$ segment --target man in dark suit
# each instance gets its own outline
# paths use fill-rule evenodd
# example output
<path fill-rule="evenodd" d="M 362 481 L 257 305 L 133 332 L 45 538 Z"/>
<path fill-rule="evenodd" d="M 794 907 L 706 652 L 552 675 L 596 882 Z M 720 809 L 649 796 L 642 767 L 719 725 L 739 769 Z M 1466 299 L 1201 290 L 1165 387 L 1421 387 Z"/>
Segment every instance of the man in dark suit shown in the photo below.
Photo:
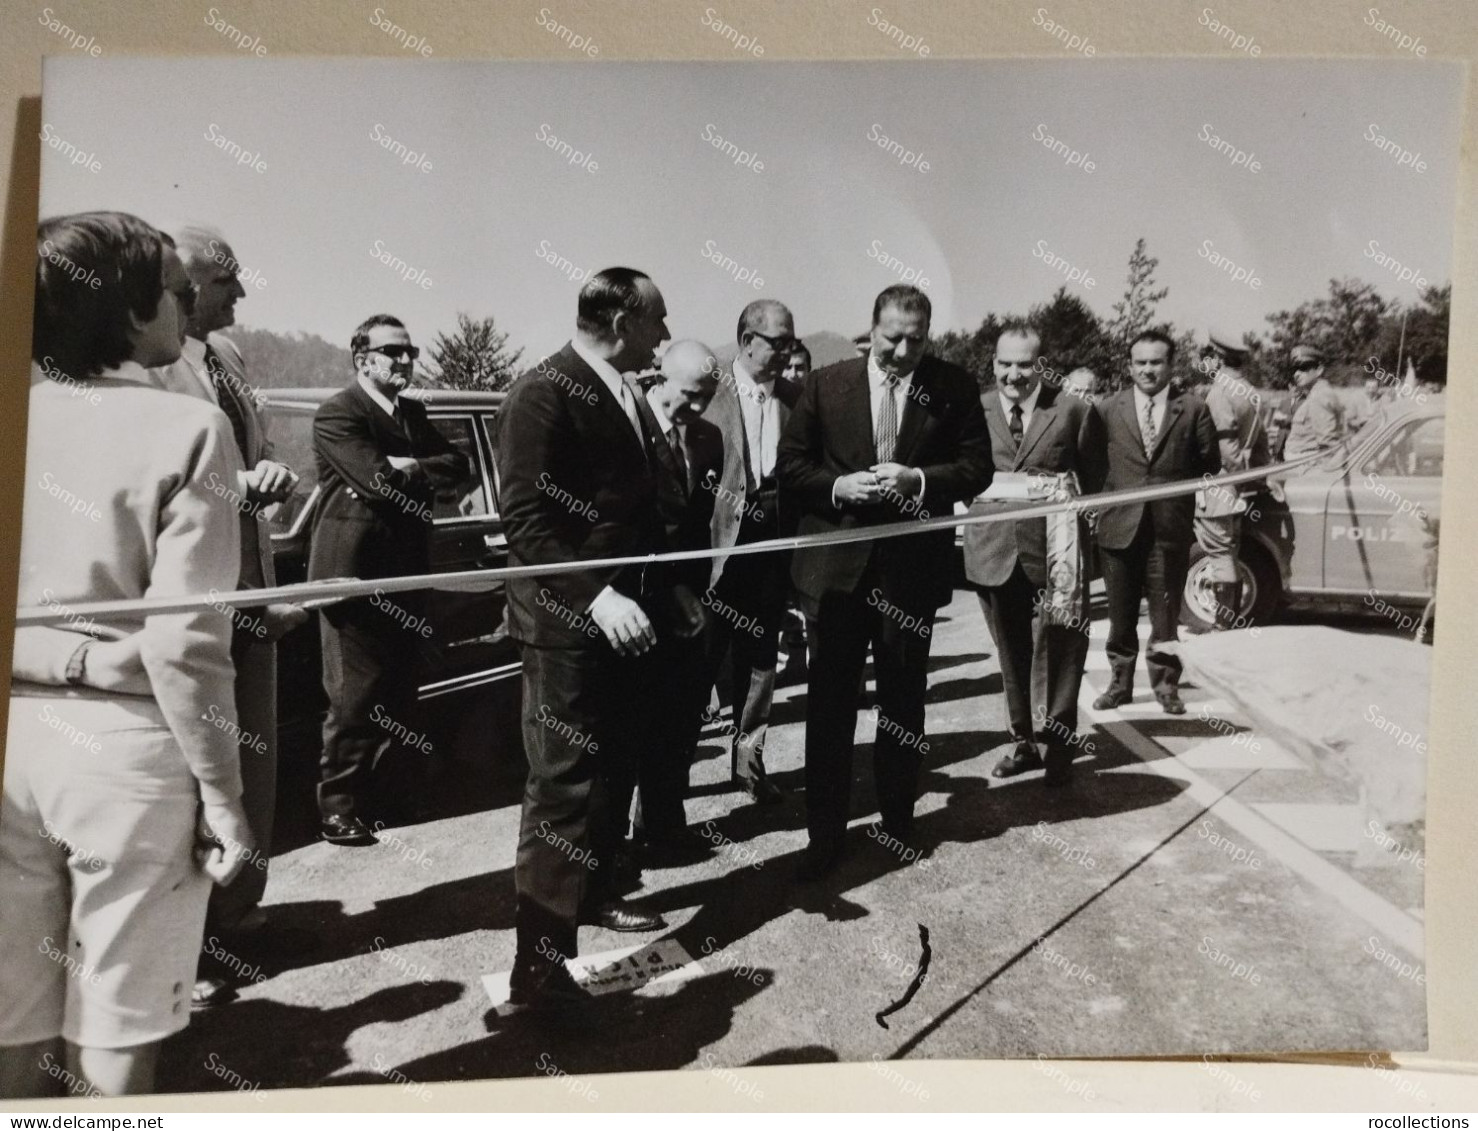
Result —
<path fill-rule="evenodd" d="M 780 537 L 782 532 L 776 472 L 778 445 L 800 390 L 781 376 L 797 343 L 791 311 L 777 300 L 759 299 L 745 306 L 737 325 L 738 352 L 730 369 L 721 375 L 717 391 L 704 416 L 721 431 L 727 456 L 713 514 L 712 545 L 721 549 Z M 780 629 L 790 585 L 790 555 L 784 552 L 714 557 L 709 580 L 709 664 L 716 675 L 726 655 L 730 659 L 733 724 L 730 778 L 753 800 L 761 804 L 779 803 L 784 795 L 766 774 L 763 755 L 776 679 Z"/>
<path fill-rule="evenodd" d="M 659 497 L 669 547 L 674 550 L 709 550 L 716 491 L 724 473 L 725 453 L 722 433 L 702 416 L 717 390 L 718 363 L 710 350 L 698 341 L 674 341 L 665 351 L 658 376 L 638 405 L 647 420 L 649 433 L 661 441 L 653 448 L 660 468 Z M 640 806 L 635 820 L 635 835 L 647 848 L 651 859 L 682 855 L 708 843 L 688 832 L 684 804 L 690 767 L 711 685 L 705 665 L 703 633 L 686 637 L 670 632 L 658 644 L 659 689 L 648 705 L 653 714 L 653 740 L 639 755 Z M 705 591 L 712 560 L 699 558 L 667 565 L 666 576 L 694 593 Z"/>
<path fill-rule="evenodd" d="M 1109 689 L 1094 701 L 1094 710 L 1110 710 L 1130 702 L 1139 647 L 1137 627 L 1141 597 L 1148 599 L 1151 632 L 1145 655 L 1153 693 L 1167 715 L 1186 712 L 1177 690 L 1182 666 L 1177 655 L 1160 647 L 1176 640 L 1195 512 L 1195 493 L 1101 510 L 1097 534 L 1109 607 L 1110 627 L 1106 648 L 1112 671 Z M 1092 406 L 1098 426 L 1091 464 L 1103 470 L 1102 490 L 1111 491 L 1182 481 L 1197 481 L 1222 470 L 1214 420 L 1201 399 L 1169 390 L 1174 341 L 1160 331 L 1145 330 L 1130 344 L 1131 387 Z"/>
<path fill-rule="evenodd" d="M 870 355 L 824 368 L 809 376 L 781 441 L 778 465 L 785 505 L 798 511 L 801 536 L 950 514 L 955 503 L 975 497 L 991 480 L 990 448 L 975 378 L 964 370 L 925 355 L 931 310 L 927 294 L 915 287 L 899 285 L 882 290 L 874 303 Z M 853 745 L 861 677 L 870 644 L 876 673 L 877 733 L 874 749 L 874 776 L 883 833 L 890 845 L 909 842 L 924 736 L 927 665 L 934 616 L 953 594 L 953 532 L 941 530 L 880 540 L 806 547 L 795 551 L 792 572 L 804 609 L 816 618 L 817 651 L 811 665 L 805 747 L 805 772 L 809 843 L 798 874 L 802 881 L 819 878 L 833 871 L 841 858 L 850 805 Z"/>
<path fill-rule="evenodd" d="M 428 420 L 424 406 L 405 393 L 418 352 L 401 321 L 382 313 L 366 320 L 355 330 L 350 347 L 356 371 L 356 382 L 323 403 L 314 417 L 313 443 L 322 495 L 314 517 L 308 579 L 394 577 L 427 573 L 433 504 L 437 490 L 451 490 L 469 477 L 469 462 Z M 421 605 L 418 593 L 402 593 L 385 603 L 362 597 L 329 605 L 322 612 L 323 683 L 330 704 L 324 726 L 318 796 L 323 840 L 340 845 L 369 845 L 377 842 L 362 816 L 376 769 L 381 777 L 400 771 L 411 762 L 403 738 L 425 732 L 418 722 L 418 637 L 408 629 Z"/>
<path fill-rule="evenodd" d="M 964 550 L 966 577 L 975 586 L 997 651 L 1014 749 L 998 762 L 991 774 L 1004 779 L 1042 766 L 1044 748 L 1047 786 L 1062 786 L 1070 781 L 1078 696 L 1088 648 L 1087 583 L 1076 513 L 1058 516 L 966 526 Z M 998 335 L 993 362 L 995 385 L 981 393 L 998 487 L 1007 475 L 1025 484 L 1072 474 L 1081 490 L 1094 490 L 1085 456 L 1094 449 L 1094 418 L 1086 401 L 1042 382 L 1039 334 L 1024 325 L 1013 325 Z M 969 508 L 972 515 L 1001 510 L 1002 501 L 978 500 Z M 1054 533 L 1049 543 L 1049 524 L 1065 524 Z"/>
<path fill-rule="evenodd" d="M 650 566 L 600 566 L 598 559 L 658 553 L 666 549 L 658 443 L 639 409 L 640 394 L 626 376 L 650 367 L 655 347 L 668 336 L 662 295 L 650 278 L 629 268 L 609 268 L 594 275 L 580 291 L 576 335 L 570 343 L 516 380 L 500 413 L 497 453 L 501 508 L 511 567 L 592 561 L 590 568 L 508 579 L 506 592 L 510 634 L 520 645 L 523 672 L 524 740 L 529 766 L 516 863 L 516 955 L 509 986 L 513 1004 L 536 1007 L 566 1005 L 586 1000 L 563 962 L 576 954 L 578 922 L 624 931 L 660 930 L 665 921 L 615 898 L 616 866 L 626 817 L 610 801 L 629 796 L 641 752 L 650 737 L 657 666 L 652 651 L 666 633 L 690 634 L 702 629 L 702 607 L 687 589 Z"/>

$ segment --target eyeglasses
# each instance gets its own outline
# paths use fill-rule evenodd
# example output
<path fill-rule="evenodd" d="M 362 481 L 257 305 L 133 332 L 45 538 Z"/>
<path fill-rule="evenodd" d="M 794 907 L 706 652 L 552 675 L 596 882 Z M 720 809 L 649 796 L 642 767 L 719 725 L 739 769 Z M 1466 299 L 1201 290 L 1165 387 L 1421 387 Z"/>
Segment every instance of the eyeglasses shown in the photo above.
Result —
<path fill-rule="evenodd" d="M 379 353 L 394 361 L 415 361 L 419 356 L 420 350 L 414 346 L 389 345 L 377 347 L 369 347 L 367 352 Z"/>
<path fill-rule="evenodd" d="M 794 336 L 773 336 L 749 329 L 749 333 L 764 340 L 777 352 L 790 353 L 799 342 Z"/>
<path fill-rule="evenodd" d="M 1293 363 L 1293 367 L 1294 371 L 1309 371 L 1321 367 L 1322 362 L 1314 360 L 1301 360 Z"/>

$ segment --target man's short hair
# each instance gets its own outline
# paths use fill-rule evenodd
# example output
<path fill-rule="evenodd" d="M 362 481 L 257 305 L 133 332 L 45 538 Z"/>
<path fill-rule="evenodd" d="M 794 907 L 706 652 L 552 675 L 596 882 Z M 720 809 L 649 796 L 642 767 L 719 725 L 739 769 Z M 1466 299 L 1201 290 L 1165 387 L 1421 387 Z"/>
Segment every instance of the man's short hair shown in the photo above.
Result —
<path fill-rule="evenodd" d="M 627 267 L 614 267 L 599 271 L 583 285 L 578 298 L 577 327 L 581 332 L 595 336 L 604 336 L 611 333 L 615 316 L 623 311 L 630 313 L 640 310 L 644 299 L 637 284 L 641 280 L 650 280 L 645 273 Z"/>
<path fill-rule="evenodd" d="M 745 331 L 760 332 L 768 313 L 777 309 L 789 314 L 789 308 L 776 299 L 756 299 L 748 304 L 741 313 L 736 328 L 736 341 L 742 346 Z"/>
<path fill-rule="evenodd" d="M 158 230 L 132 214 L 113 211 L 97 211 L 50 218 L 38 224 L 32 358 L 75 379 L 90 378 L 127 360 L 132 354 L 130 313 L 141 321 L 153 321 L 164 293 L 162 256 L 166 240 Z"/>
<path fill-rule="evenodd" d="M 1167 361 L 1173 360 L 1176 352 L 1176 345 L 1173 339 L 1163 331 L 1155 329 L 1146 329 L 1139 332 L 1131 342 L 1129 348 L 1132 354 L 1133 347 L 1143 341 L 1150 341 L 1164 344 L 1167 348 Z"/>
<path fill-rule="evenodd" d="M 1011 320 L 1003 325 L 997 336 L 995 348 L 998 348 L 1001 339 L 1009 336 L 1029 339 L 1035 342 L 1035 352 L 1040 355 L 1042 348 L 1041 334 L 1027 323 L 1020 320 Z"/>
<path fill-rule="evenodd" d="M 351 338 L 350 347 L 352 359 L 357 363 L 358 358 L 368 350 L 370 329 L 382 326 L 389 326 L 405 329 L 404 323 L 394 316 L 382 313 L 370 316 L 356 328 Z"/>
<path fill-rule="evenodd" d="M 808 347 L 798 340 L 790 352 L 790 358 L 803 357 L 809 367 L 812 363 L 812 354 Z"/>
<path fill-rule="evenodd" d="M 877 295 L 874 305 L 872 319 L 872 327 L 878 326 L 882 311 L 888 307 L 895 307 L 903 314 L 913 314 L 922 313 L 926 324 L 932 321 L 932 305 L 928 296 L 924 291 L 917 287 L 905 284 L 896 284 L 886 288 Z"/>

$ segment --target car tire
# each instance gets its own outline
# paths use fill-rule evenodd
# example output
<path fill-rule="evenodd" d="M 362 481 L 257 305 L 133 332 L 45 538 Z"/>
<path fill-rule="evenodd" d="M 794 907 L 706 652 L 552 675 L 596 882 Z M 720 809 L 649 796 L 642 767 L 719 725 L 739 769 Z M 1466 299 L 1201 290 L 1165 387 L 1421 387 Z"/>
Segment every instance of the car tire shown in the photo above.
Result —
<path fill-rule="evenodd" d="M 1242 587 L 1242 606 L 1238 613 L 1243 625 L 1249 627 L 1268 623 L 1273 618 L 1282 601 L 1281 578 L 1276 565 L 1263 547 L 1254 541 L 1244 539 L 1240 549 L 1237 565 Z M 1205 553 L 1199 545 L 1193 543 L 1190 550 L 1189 565 L 1182 599 L 1181 622 L 1194 632 L 1214 631 L 1214 600 L 1211 595 Z"/>

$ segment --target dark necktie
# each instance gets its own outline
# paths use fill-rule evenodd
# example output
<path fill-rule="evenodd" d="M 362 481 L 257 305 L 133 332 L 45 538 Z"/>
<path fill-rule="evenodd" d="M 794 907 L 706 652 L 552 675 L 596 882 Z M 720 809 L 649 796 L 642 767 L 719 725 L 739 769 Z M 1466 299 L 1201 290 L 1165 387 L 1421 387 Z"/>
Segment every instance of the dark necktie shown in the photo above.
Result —
<path fill-rule="evenodd" d="M 1154 417 L 1155 408 L 1153 398 L 1146 399 L 1141 424 L 1142 439 L 1146 456 L 1152 459 L 1157 439 L 1157 429 Z"/>
<path fill-rule="evenodd" d="M 244 465 L 250 470 L 251 464 L 247 452 L 247 430 L 244 410 L 237 396 L 234 384 L 214 347 L 207 344 L 204 360 L 219 406 L 230 422 L 235 440 Z"/>
<path fill-rule="evenodd" d="M 680 426 L 673 424 L 668 433 L 668 442 L 679 472 L 679 480 L 685 494 L 691 490 L 691 483 L 689 466 L 685 455 L 683 439 Z"/>
<path fill-rule="evenodd" d="M 1009 428 L 1015 446 L 1019 449 L 1024 434 L 1023 417 L 1023 412 L 1019 403 L 1015 403 L 1011 406 Z"/>
<path fill-rule="evenodd" d="M 879 463 L 892 462 L 896 447 L 899 425 L 896 391 L 900 380 L 893 376 L 888 376 L 885 381 L 875 437 L 876 458 Z"/>

